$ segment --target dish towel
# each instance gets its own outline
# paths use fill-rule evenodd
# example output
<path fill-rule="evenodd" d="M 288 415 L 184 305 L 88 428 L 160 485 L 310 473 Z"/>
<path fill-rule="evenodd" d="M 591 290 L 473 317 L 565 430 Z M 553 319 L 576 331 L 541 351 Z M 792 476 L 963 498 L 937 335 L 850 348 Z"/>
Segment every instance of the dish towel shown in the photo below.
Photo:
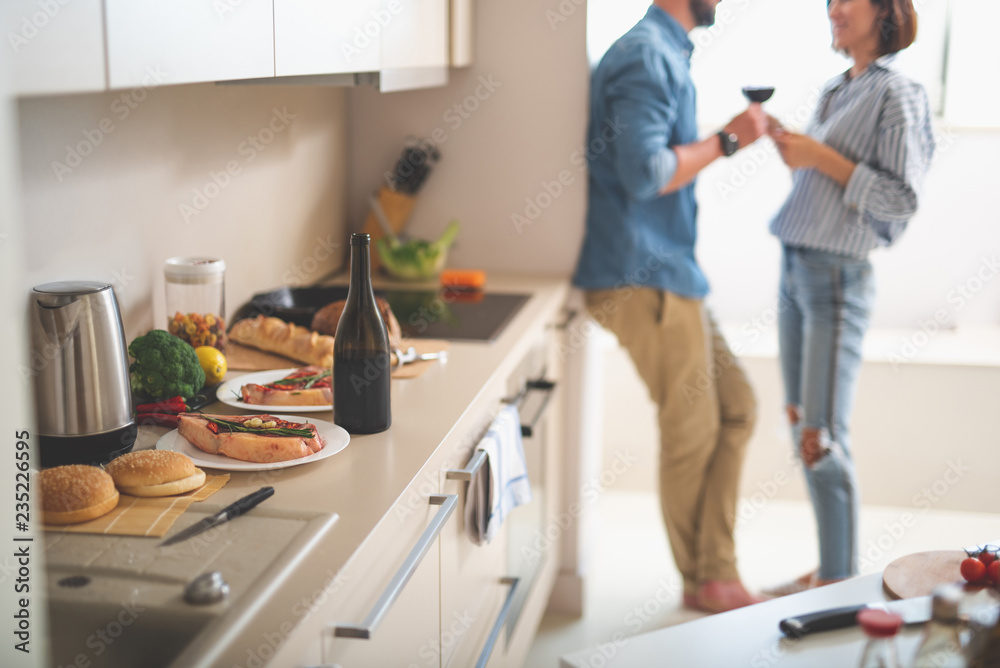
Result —
<path fill-rule="evenodd" d="M 485 451 L 487 459 L 469 484 L 466 495 L 465 518 L 466 532 L 474 544 L 480 545 L 496 536 L 505 517 L 516 507 L 530 502 L 532 497 L 523 448 L 519 413 L 516 405 L 508 404 L 500 411 L 476 449 Z"/>

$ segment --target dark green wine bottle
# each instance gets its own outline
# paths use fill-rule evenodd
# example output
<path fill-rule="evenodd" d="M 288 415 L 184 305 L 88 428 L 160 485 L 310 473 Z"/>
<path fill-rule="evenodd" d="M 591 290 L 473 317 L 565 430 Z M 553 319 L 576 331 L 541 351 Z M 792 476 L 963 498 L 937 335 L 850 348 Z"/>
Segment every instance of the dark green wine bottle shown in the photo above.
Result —
<path fill-rule="evenodd" d="M 391 423 L 390 392 L 391 359 L 387 328 L 377 305 L 372 286 L 370 268 L 370 235 L 356 232 L 351 237 L 351 278 L 346 304 L 337 328 L 334 347 L 333 386 L 334 422 L 351 433 L 362 434 L 376 433 L 388 429 Z"/>

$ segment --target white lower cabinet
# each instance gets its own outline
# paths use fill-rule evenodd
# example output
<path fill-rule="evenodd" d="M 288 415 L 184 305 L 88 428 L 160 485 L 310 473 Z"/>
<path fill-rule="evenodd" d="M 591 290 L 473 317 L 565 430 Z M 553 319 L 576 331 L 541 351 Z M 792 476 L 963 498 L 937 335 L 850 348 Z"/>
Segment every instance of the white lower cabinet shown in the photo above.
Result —
<path fill-rule="evenodd" d="M 329 598 L 317 612 L 325 629 L 319 638 L 292 638 L 274 665 L 334 668 L 521 668 L 552 591 L 559 560 L 560 532 L 559 518 L 567 515 L 559 509 L 562 447 L 559 396 L 556 390 L 560 369 L 551 327 L 538 327 L 507 378 L 497 378 L 478 395 L 473 406 L 335 578 Z M 498 535 L 489 543 L 477 546 L 466 534 L 464 515 L 468 482 L 482 458 L 475 448 L 504 401 L 516 401 L 521 408 L 525 452 L 533 493 L 532 502 L 517 508 L 506 518 Z"/>
<path fill-rule="evenodd" d="M 337 597 L 338 604 L 321 639 L 321 664 L 348 668 L 370 668 L 374 666 L 402 666 L 423 665 L 424 656 L 434 656 L 440 635 L 440 563 L 438 535 L 454 518 L 457 498 L 434 495 L 427 498 L 424 507 L 398 506 L 384 520 L 341 574 L 342 589 Z M 438 666 L 436 658 L 430 665 Z"/>
<path fill-rule="evenodd" d="M 441 594 L 442 616 L 441 645 L 441 668 L 459 668 L 503 665 L 505 634 L 503 628 L 509 609 L 511 583 L 506 576 L 508 543 L 506 532 L 502 531 L 491 542 L 477 545 L 467 535 L 464 518 L 468 479 L 477 473 L 484 459 L 474 448 L 492 418 L 488 415 L 468 438 L 453 451 L 452 461 L 466 462 L 460 470 L 453 469 L 444 472 L 442 486 L 444 493 L 459 495 L 459 520 L 447 528 L 441 538 L 441 559 L 442 571 Z"/>

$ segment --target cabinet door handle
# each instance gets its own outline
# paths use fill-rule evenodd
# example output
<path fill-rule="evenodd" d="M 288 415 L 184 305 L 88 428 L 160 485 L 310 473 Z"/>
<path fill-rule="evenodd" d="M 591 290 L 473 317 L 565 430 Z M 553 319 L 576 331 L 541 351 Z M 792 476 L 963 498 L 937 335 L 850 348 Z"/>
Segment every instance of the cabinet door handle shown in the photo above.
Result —
<path fill-rule="evenodd" d="M 557 330 L 566 330 L 577 315 L 577 310 L 573 309 L 565 309 L 563 312 L 565 316 L 564 320 L 561 322 L 553 324 L 552 327 Z"/>
<path fill-rule="evenodd" d="M 519 407 L 522 417 L 521 433 L 525 437 L 532 437 L 537 424 L 541 419 L 548 405 L 556 385 L 555 381 L 543 380 L 528 381 Z M 525 415 L 528 411 L 532 394 L 538 392 L 543 393 L 537 402 L 537 406 L 534 410 L 534 415 L 529 419 L 525 420 Z"/>
<path fill-rule="evenodd" d="M 485 450 L 477 450 L 475 454 L 472 456 L 464 469 L 454 469 L 446 471 L 446 479 L 453 480 L 470 481 L 478 472 L 487 459 L 487 454 Z"/>
<path fill-rule="evenodd" d="M 370 639 L 373 633 L 400 594 L 428 551 L 443 529 L 445 524 L 456 508 L 458 495 L 450 494 L 429 496 L 429 504 L 442 506 L 424 531 L 411 551 L 364 620 L 360 625 L 337 624 L 333 625 L 333 633 L 335 637 L 347 638 Z"/>
<path fill-rule="evenodd" d="M 476 668 L 485 668 L 490 658 L 495 644 L 501 630 L 505 624 L 514 600 L 520 582 L 520 578 L 514 577 L 505 577 L 501 579 L 501 583 L 510 585 L 510 589 L 502 607 L 493 626 L 478 660 L 476 664 Z"/>

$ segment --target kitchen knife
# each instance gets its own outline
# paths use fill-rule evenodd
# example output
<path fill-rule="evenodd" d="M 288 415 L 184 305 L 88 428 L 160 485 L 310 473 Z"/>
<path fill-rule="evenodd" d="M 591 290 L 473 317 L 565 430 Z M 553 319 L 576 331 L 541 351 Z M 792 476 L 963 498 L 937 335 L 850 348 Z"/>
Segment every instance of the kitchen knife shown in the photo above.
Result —
<path fill-rule="evenodd" d="M 266 486 L 238 500 L 217 513 L 198 522 L 179 532 L 161 543 L 159 547 L 171 545 L 187 539 L 233 519 L 250 510 L 274 494 L 274 487 Z"/>
<path fill-rule="evenodd" d="M 786 637 L 797 639 L 809 634 L 852 627 L 857 625 L 856 617 L 859 611 L 868 608 L 882 609 L 901 615 L 904 625 L 917 625 L 925 623 L 931 619 L 932 598 L 930 595 L 896 601 L 868 603 L 868 604 L 830 609 L 783 619 L 779 623 L 779 628 Z"/>

